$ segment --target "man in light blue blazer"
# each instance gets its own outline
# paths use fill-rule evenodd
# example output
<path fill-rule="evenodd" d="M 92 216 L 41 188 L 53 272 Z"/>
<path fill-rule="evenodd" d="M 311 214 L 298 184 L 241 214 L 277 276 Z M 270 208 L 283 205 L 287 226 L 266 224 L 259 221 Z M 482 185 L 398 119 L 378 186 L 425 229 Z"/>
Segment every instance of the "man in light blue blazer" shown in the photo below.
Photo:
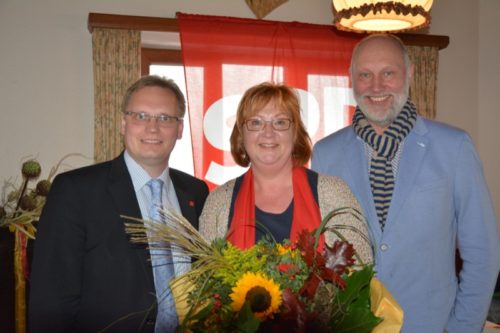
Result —
<path fill-rule="evenodd" d="M 404 309 L 403 333 L 468 333 L 481 332 L 487 313 L 500 265 L 500 243 L 493 208 L 480 161 L 470 138 L 464 131 L 417 116 L 415 107 L 408 98 L 413 69 L 405 47 L 396 36 L 377 34 L 365 38 L 354 48 L 351 65 L 351 77 L 355 98 L 358 105 L 351 125 L 319 141 L 314 147 L 312 168 L 318 172 L 339 176 L 347 182 L 361 204 L 368 222 L 375 252 L 376 274 Z M 463 263 L 458 276 L 455 267 L 455 256 L 457 247 Z"/>

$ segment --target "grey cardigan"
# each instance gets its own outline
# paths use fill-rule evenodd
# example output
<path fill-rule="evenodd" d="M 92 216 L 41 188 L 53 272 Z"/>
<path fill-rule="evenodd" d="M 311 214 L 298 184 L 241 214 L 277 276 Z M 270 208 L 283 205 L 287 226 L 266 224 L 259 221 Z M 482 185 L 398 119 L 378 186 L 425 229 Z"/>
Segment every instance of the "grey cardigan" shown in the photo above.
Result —
<path fill-rule="evenodd" d="M 205 203 L 199 222 L 199 229 L 202 235 L 206 237 L 210 241 L 218 237 L 223 238 L 227 233 L 229 214 L 235 179 L 233 179 L 218 187 L 210 193 Z M 349 188 L 340 178 L 320 174 L 318 177 L 318 197 L 320 210 L 322 218 L 335 209 L 343 207 L 351 207 L 361 211 L 361 207 Z M 357 232 L 350 230 L 340 230 L 340 232 L 353 246 L 365 264 L 373 262 L 373 254 L 365 219 L 358 220 L 350 214 L 343 214 L 337 216 L 328 222 L 327 226 L 336 225 L 345 225 L 357 228 L 365 237 L 360 236 Z M 339 238 L 332 232 L 328 231 L 325 234 L 327 244 L 331 245 L 334 240 Z"/>

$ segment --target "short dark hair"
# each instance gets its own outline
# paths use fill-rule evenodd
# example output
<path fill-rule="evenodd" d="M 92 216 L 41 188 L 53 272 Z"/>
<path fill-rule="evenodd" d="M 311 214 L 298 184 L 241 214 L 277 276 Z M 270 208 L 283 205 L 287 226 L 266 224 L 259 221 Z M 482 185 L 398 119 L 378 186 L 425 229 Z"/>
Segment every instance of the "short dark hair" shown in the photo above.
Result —
<path fill-rule="evenodd" d="M 186 103 L 184 95 L 174 80 L 162 77 L 155 75 L 148 75 L 142 77 L 138 80 L 133 83 L 127 90 L 123 98 L 122 105 L 122 112 L 127 111 L 128 104 L 133 94 L 139 90 L 145 87 L 157 87 L 165 89 L 171 91 L 176 96 L 179 114 L 180 117 L 184 117 L 186 109 Z"/>
<path fill-rule="evenodd" d="M 295 166 L 303 166 L 310 160 L 312 149 L 312 143 L 301 117 L 300 106 L 300 101 L 297 92 L 292 88 L 284 84 L 278 84 L 270 82 L 264 82 L 248 89 L 244 94 L 238 106 L 235 125 L 234 125 L 230 139 L 231 147 L 231 153 L 236 163 L 241 166 L 245 167 L 249 165 L 250 161 L 243 144 L 243 128 L 245 120 L 251 117 L 264 108 L 269 102 L 274 101 L 279 109 L 288 114 L 293 122 L 294 140 L 292 154 L 292 159 Z"/>

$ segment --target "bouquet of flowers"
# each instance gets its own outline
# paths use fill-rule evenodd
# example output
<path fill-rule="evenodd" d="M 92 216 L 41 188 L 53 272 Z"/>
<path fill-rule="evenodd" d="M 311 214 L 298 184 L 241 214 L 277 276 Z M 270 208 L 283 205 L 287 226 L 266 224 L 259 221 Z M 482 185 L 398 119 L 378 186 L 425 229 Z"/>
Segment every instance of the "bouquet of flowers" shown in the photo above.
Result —
<path fill-rule="evenodd" d="M 361 214 L 349 208 L 343 208 L 332 212 L 323 220 L 319 228 L 313 232 L 303 231 L 297 242 L 286 241 L 278 243 L 268 236 L 247 250 L 239 249 L 224 239 L 217 239 L 209 243 L 181 216 L 168 211 L 163 212 L 167 224 L 138 220 L 127 224 L 127 230 L 133 242 L 145 243 L 149 241 L 150 246 L 166 242 L 193 258 L 192 270 L 170 283 L 180 320 L 179 331 L 196 332 L 327 332 L 370 332 L 384 320 L 375 315 L 370 292 L 374 266 L 361 264 L 354 265 L 356 254 L 351 244 L 346 241 L 338 230 L 333 230 L 340 238 L 331 246 L 325 245 L 324 252 L 316 251 L 320 236 L 329 220 L 340 214 Z M 402 314 L 398 320 L 401 325 Z"/>

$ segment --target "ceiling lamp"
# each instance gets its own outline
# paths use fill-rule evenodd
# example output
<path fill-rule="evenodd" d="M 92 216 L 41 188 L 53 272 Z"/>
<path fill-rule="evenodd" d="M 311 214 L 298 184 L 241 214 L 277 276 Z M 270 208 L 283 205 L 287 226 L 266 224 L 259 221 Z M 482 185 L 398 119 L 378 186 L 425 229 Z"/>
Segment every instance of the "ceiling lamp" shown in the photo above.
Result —
<path fill-rule="evenodd" d="M 334 25 L 340 30 L 359 32 L 399 32 L 423 28 L 429 25 L 431 18 L 429 13 L 434 0 L 402 0 L 398 1 L 352 0 L 333 0 L 335 11 Z"/>

